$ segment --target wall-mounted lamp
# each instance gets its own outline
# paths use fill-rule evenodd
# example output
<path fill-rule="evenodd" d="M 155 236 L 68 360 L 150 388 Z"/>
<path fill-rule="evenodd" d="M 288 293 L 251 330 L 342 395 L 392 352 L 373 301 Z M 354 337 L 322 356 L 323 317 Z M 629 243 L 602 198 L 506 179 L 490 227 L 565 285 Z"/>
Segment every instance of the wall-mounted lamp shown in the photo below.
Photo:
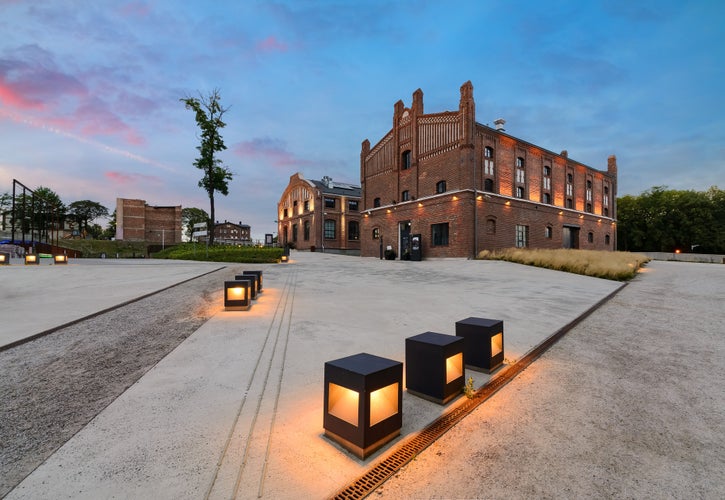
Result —
<path fill-rule="evenodd" d="M 39 259 L 37 254 L 26 254 L 25 257 L 25 264 L 28 265 L 38 265 L 39 263 Z"/>
<path fill-rule="evenodd" d="M 63 254 L 53 255 L 54 263 L 57 264 L 66 264 L 68 263 L 68 259 L 67 255 Z"/>
<path fill-rule="evenodd" d="M 406 386 L 408 392 L 439 404 L 445 404 L 462 393 L 465 381 L 464 372 L 464 337 L 448 335 L 432 332 L 426 332 L 415 336 L 407 338 L 405 342 L 406 350 L 405 362 Z"/>
<path fill-rule="evenodd" d="M 0 252 L 0 265 L 9 265 L 10 263 L 11 254 L 9 253 L 4 252 Z"/>
<path fill-rule="evenodd" d="M 250 306 L 250 288 L 251 284 L 249 280 L 242 280 L 238 281 L 224 281 L 224 304 L 225 310 L 247 310 Z"/>
<path fill-rule="evenodd" d="M 324 411 L 323 424 L 325 435 L 360 458 L 364 459 L 400 434 L 402 426 L 402 379 L 403 363 L 366 353 L 361 353 L 347 357 L 326 362 L 324 366 Z"/>
<path fill-rule="evenodd" d="M 558 215 L 563 215 L 563 211 L 560 210 L 558 213 Z"/>
<path fill-rule="evenodd" d="M 503 364 L 504 356 L 504 341 L 503 337 L 504 325 L 502 320 L 471 317 L 455 323 L 456 336 L 463 337 L 466 367 L 478 371 L 490 373 Z"/>
<path fill-rule="evenodd" d="M 508 199 L 505 203 L 506 206 L 510 206 L 511 205 L 511 201 L 509 200 Z"/>

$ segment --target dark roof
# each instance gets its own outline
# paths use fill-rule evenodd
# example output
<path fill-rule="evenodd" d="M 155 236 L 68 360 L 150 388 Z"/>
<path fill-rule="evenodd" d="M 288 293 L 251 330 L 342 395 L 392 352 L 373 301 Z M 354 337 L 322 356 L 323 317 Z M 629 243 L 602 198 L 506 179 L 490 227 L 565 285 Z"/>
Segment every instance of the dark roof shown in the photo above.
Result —
<path fill-rule="evenodd" d="M 332 181 L 330 183 L 330 187 L 322 181 L 316 180 L 310 180 L 323 194 L 330 194 L 339 196 L 356 197 L 361 198 L 361 187 L 347 183 Z"/>

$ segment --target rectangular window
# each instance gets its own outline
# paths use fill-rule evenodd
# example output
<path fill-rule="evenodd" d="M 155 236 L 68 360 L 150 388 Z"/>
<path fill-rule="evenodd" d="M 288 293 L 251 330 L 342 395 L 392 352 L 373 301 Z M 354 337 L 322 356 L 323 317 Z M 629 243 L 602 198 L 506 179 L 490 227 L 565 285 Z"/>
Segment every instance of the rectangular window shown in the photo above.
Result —
<path fill-rule="evenodd" d="M 293 242 L 297 242 L 298 236 L 298 226 L 297 224 L 293 224 L 292 229 Z"/>
<path fill-rule="evenodd" d="M 449 244 L 449 223 L 440 223 L 431 225 L 431 238 L 432 246 L 445 246 Z"/>
<path fill-rule="evenodd" d="M 348 211 L 358 211 L 358 203 L 360 203 L 356 200 L 348 200 Z"/>
<path fill-rule="evenodd" d="M 521 169 L 517 169 L 516 172 L 516 181 L 519 183 L 525 183 L 525 171 Z"/>
<path fill-rule="evenodd" d="M 523 248 L 528 247 L 528 226 L 522 225 L 516 225 L 516 248 Z"/>
<path fill-rule="evenodd" d="M 309 211 L 309 200 L 305 200 L 304 203 L 304 211 L 307 212 Z"/>
<path fill-rule="evenodd" d="M 410 195 L 408 190 L 404 190 L 401 195 L 402 202 L 403 201 L 409 201 L 410 199 Z"/>
<path fill-rule="evenodd" d="M 335 208 L 335 199 L 336 198 L 326 197 L 324 199 L 324 204 L 325 208 Z"/>
<path fill-rule="evenodd" d="M 334 220 L 325 220 L 324 225 L 324 238 L 327 239 L 334 239 L 336 238 L 335 233 L 336 226 Z"/>
<path fill-rule="evenodd" d="M 304 230 L 303 228 L 304 235 L 304 239 L 305 241 L 309 241 L 310 237 L 310 223 L 309 221 L 305 221 L 304 224 Z"/>
<path fill-rule="evenodd" d="M 350 221 L 348 224 L 348 240 L 352 240 L 354 241 L 359 240 L 359 223 L 356 221 Z"/>

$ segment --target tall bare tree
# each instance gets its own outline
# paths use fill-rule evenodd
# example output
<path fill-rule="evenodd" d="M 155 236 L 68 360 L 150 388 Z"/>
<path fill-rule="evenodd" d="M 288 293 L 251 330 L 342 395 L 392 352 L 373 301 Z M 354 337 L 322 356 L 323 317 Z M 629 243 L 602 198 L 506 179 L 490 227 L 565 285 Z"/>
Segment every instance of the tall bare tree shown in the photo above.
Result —
<path fill-rule="evenodd" d="M 201 155 L 194 161 L 194 166 L 203 171 L 204 175 L 198 185 L 206 190 L 210 203 L 210 211 L 207 223 L 208 231 L 208 237 L 207 241 L 209 245 L 213 244 L 215 214 L 214 193 L 218 192 L 225 196 L 228 195 L 228 183 L 233 177 L 232 172 L 224 166 L 222 161 L 215 154 L 226 149 L 220 130 L 227 124 L 223 120 L 223 116 L 228 109 L 221 106 L 219 89 L 215 89 L 207 97 L 200 94 L 198 98 L 188 97 L 180 99 L 185 105 L 186 109 L 192 109 L 195 113 L 195 120 L 201 132 L 200 145 L 196 148 Z"/>

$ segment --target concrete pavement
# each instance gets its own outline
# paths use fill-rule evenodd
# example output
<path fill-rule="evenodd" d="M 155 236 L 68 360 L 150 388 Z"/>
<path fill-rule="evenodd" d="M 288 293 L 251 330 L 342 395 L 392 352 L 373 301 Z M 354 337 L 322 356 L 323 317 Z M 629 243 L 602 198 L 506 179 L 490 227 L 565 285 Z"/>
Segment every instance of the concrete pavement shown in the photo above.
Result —
<path fill-rule="evenodd" d="M 501 262 L 456 260 L 413 262 L 389 261 L 315 253 L 293 253 L 291 264 L 244 266 L 264 270 L 264 291 L 248 311 L 224 312 L 220 285 L 218 313 L 128 390 L 9 494 L 7 498 L 201 498 L 318 498 L 328 496 L 358 476 L 402 439 L 436 419 L 446 408 L 404 392 L 402 436 L 365 461 L 358 460 L 322 436 L 322 379 L 324 362 L 364 351 L 404 362 L 404 338 L 427 331 L 454 334 L 454 322 L 472 315 L 505 320 L 505 358 L 510 363 L 620 287 L 620 283 Z M 220 266 L 215 264 L 179 263 L 175 270 L 161 261 L 146 261 L 134 276 L 133 261 L 86 265 L 81 261 L 64 269 L 65 277 L 53 283 L 65 300 L 108 308 L 108 299 L 90 284 L 102 281 L 118 268 L 130 292 L 134 278 L 158 276 L 156 288 Z M 21 270 L 10 269 L 29 289 L 39 286 L 54 269 Z M 27 296 L 8 296 L 6 310 L 21 314 L 34 310 Z M 467 371 L 478 387 L 489 379 L 489 375 Z M 30 331 L 48 327 L 46 323 L 24 329 Z"/>

